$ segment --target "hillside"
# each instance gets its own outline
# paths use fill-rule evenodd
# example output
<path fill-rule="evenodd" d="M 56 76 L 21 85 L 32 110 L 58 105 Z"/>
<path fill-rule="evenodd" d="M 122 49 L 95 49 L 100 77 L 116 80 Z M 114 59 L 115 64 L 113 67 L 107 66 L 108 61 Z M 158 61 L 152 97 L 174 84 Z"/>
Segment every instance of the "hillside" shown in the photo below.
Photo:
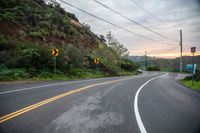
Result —
<path fill-rule="evenodd" d="M 169 71 L 178 71 L 179 69 L 180 58 L 179 57 L 172 59 L 157 58 L 153 57 L 148 57 L 148 66 L 157 66 L 162 69 L 160 70 Z M 145 61 L 144 56 L 130 56 L 129 59 L 140 64 L 141 68 L 144 68 Z M 192 57 L 190 56 L 183 56 L 183 68 L 185 69 L 187 64 L 192 64 Z M 195 64 L 197 64 L 200 68 L 200 56 L 195 56 L 194 61 L 195 59 Z"/>
<path fill-rule="evenodd" d="M 117 45 L 107 44 L 104 36 L 98 36 L 90 30 L 90 25 L 80 23 L 78 19 L 74 14 L 67 12 L 56 2 L 46 3 L 42 0 L 20 0 L 16 1 L 10 0 L 1 0 L 0 3 L 0 72 L 0 80 L 24 79 L 27 78 L 54 78 L 57 76 L 62 78 L 66 78 L 76 77 L 80 78 L 90 76 L 88 77 L 109 76 L 115 76 L 131 74 L 136 70 L 138 66 L 126 58 L 127 49 L 117 42 Z M 57 58 L 57 69 L 56 74 L 53 75 L 54 59 L 51 55 L 51 48 L 59 48 L 59 54 Z M 94 58 L 99 58 L 101 62 L 97 66 L 93 63 Z"/>

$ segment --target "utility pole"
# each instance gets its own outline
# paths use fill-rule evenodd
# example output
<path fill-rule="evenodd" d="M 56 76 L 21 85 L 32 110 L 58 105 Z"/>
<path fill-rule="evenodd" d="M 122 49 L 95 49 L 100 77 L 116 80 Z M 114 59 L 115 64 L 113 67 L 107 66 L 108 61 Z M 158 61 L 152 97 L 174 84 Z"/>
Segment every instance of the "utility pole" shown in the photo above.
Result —
<path fill-rule="evenodd" d="M 183 69 L 182 64 L 182 30 L 180 30 L 180 72 L 182 72 L 182 67 Z"/>
<path fill-rule="evenodd" d="M 194 58 L 194 54 L 196 51 L 196 47 L 191 47 L 191 51 L 193 55 L 192 64 L 193 64 L 192 77 L 192 87 L 194 84 L 194 79 L 195 69 Z"/>
<path fill-rule="evenodd" d="M 145 67 L 147 71 L 147 52 L 145 50 Z"/>

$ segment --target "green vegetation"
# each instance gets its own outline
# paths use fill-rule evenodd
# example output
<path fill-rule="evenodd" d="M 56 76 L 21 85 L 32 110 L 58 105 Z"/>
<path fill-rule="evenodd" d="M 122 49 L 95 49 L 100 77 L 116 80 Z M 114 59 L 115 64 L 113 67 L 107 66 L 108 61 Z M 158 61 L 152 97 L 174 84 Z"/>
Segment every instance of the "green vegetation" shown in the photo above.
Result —
<path fill-rule="evenodd" d="M 200 81 L 195 81 L 193 87 L 192 84 L 192 80 L 182 80 L 181 83 L 182 83 L 186 86 L 195 90 L 200 90 Z"/>
<path fill-rule="evenodd" d="M 48 32 L 42 31 L 33 31 L 35 32 L 30 32 L 30 36 L 33 37 L 41 37 L 49 35 L 48 34 Z"/>
<path fill-rule="evenodd" d="M 120 76 L 136 74 L 136 71 L 139 66 L 128 59 L 128 50 L 119 42 L 110 31 L 106 36 L 100 35 L 99 37 L 90 30 L 90 26 L 87 24 L 81 24 L 74 14 L 66 12 L 58 3 L 54 2 L 45 3 L 43 0 L 36 0 L 32 1 L 28 0 L 1 0 L 0 3 L 0 73 L 0 80 L 5 80 L 44 79 L 64 79 L 87 78 L 111 76 Z M 56 74 L 54 74 L 54 58 L 51 54 L 51 48 L 59 48 L 59 54 L 56 58 L 57 66 Z M 94 64 L 94 58 L 98 58 L 100 59 L 100 63 L 98 65 Z"/>
<path fill-rule="evenodd" d="M 147 71 L 160 71 L 160 68 L 157 66 L 149 66 L 148 68 L 147 66 Z"/>
<path fill-rule="evenodd" d="M 197 71 L 194 76 L 194 84 L 192 87 L 192 77 L 191 76 L 187 77 L 183 80 L 180 82 L 182 83 L 186 86 L 191 88 L 195 90 L 200 90 L 200 70 L 197 70 Z"/>
<path fill-rule="evenodd" d="M 0 18 L 2 19 L 0 20 L 9 20 L 7 21 L 11 20 L 9 21 L 15 21 L 16 17 L 14 13 L 7 11 L 5 11 L 5 12 L 1 14 Z"/>

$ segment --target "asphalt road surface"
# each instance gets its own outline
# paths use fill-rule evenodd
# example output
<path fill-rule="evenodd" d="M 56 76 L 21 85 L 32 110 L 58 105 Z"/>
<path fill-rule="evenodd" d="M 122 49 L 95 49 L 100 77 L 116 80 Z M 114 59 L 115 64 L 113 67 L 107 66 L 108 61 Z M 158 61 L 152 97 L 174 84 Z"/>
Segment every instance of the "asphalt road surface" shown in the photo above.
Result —
<path fill-rule="evenodd" d="M 170 73 L 158 73 L 146 73 L 141 75 L 125 77 L 104 78 L 79 80 L 75 81 L 56 81 L 29 83 L 22 83 L 0 84 L 0 133 L 200 133 L 200 93 L 191 90 L 181 85 L 174 80 L 176 74 Z"/>

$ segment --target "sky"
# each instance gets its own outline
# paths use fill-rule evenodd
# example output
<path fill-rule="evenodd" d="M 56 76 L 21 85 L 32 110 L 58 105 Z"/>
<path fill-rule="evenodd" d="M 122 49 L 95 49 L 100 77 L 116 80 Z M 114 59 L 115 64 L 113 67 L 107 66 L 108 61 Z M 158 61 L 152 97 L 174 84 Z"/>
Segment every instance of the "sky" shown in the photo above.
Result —
<path fill-rule="evenodd" d="M 142 38 L 123 30 L 106 23 L 65 4 L 58 0 L 57 0 L 64 9 L 68 12 L 74 13 L 77 17 L 81 23 L 85 23 L 90 25 L 92 31 L 98 35 L 102 35 L 106 36 L 107 32 L 111 31 L 119 42 L 123 43 L 126 48 L 128 48 L 130 55 L 144 55 L 146 50 L 149 56 L 153 56 L 167 58 L 173 58 L 179 56 L 180 47 L 179 43 L 180 39 L 180 29 L 182 29 L 183 39 L 183 55 L 191 55 L 190 48 L 193 46 L 197 47 L 197 53 L 195 53 L 200 55 L 200 0 L 97 0 L 127 17 L 148 28 L 156 32 L 168 37 L 169 38 L 164 38 L 147 30 L 124 18 L 118 15 L 107 9 L 93 0 L 63 0 L 86 11 L 97 16 L 113 23 L 124 28 L 136 33 L 152 39 L 158 40 L 160 42 L 157 42 Z M 133 3 L 136 2 L 137 4 Z"/>

